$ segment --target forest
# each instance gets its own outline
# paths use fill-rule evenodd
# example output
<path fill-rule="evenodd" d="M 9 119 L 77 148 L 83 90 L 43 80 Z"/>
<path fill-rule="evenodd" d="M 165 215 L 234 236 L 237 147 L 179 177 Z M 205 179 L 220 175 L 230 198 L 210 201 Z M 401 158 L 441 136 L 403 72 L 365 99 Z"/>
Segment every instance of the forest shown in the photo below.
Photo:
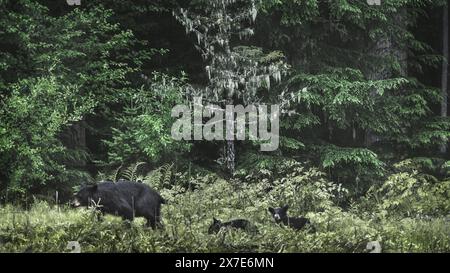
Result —
<path fill-rule="evenodd" d="M 233 0 L 0 0 L 0 252 L 70 252 L 75 241 L 81 252 L 209 253 L 231 252 L 318 253 L 417 252 L 450 253 L 450 122 L 448 106 L 448 0 Z M 127 222 L 112 214 L 101 215 L 102 200 L 83 209 L 71 206 L 74 194 L 88 187 L 100 189 L 103 182 L 118 186 L 121 180 L 149 186 L 161 195 L 161 226 L 154 229 L 147 227 L 142 217 Z"/>

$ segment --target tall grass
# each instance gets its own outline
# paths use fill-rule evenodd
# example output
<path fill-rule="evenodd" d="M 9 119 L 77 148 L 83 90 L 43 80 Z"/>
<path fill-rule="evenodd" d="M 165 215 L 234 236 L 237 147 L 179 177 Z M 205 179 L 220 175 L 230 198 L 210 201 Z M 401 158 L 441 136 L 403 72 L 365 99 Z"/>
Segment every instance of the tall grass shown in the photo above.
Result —
<path fill-rule="evenodd" d="M 0 252 L 70 252 L 66 245 L 71 241 L 79 241 L 82 252 L 367 252 L 366 247 L 369 241 L 379 241 L 384 252 L 450 252 L 450 229 L 447 221 L 442 218 L 434 218 L 425 220 L 409 218 L 398 219 L 365 217 L 333 207 L 321 211 L 307 213 L 317 230 L 313 233 L 307 230 L 297 231 L 275 224 L 266 209 L 271 202 L 269 197 L 261 198 L 264 194 L 249 188 L 236 192 L 228 181 L 218 181 L 213 185 L 206 185 L 202 188 L 177 194 L 168 204 L 163 206 L 163 215 L 164 229 L 154 230 L 145 227 L 143 219 L 138 218 L 130 225 L 115 216 L 107 216 L 102 220 L 98 220 L 96 212 L 89 209 L 74 209 L 64 206 L 58 208 L 43 202 L 36 202 L 28 211 L 9 205 L 0 208 Z M 243 231 L 223 230 L 217 234 L 208 234 L 208 228 L 212 221 L 212 216 L 225 220 L 236 218 L 247 218 L 258 226 L 259 234 L 248 234 Z M 255 202 L 247 199 L 255 198 L 257 194 L 261 201 Z M 295 206 L 290 214 L 298 214 Z"/>

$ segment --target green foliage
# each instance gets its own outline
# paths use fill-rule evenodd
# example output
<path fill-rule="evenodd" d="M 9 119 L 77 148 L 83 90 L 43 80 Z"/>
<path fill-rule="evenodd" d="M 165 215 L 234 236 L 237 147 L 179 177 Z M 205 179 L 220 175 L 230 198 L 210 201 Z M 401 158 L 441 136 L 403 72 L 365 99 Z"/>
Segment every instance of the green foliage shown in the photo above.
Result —
<path fill-rule="evenodd" d="M 422 123 L 420 129 L 414 132 L 410 132 L 406 135 L 398 138 L 398 142 L 408 147 L 415 148 L 419 147 L 430 148 L 432 149 L 440 145 L 446 145 L 446 144 L 450 138 L 450 122 L 448 118 L 436 118 Z"/>
<path fill-rule="evenodd" d="M 369 6 L 366 1 L 268 0 L 257 1 L 201 0 L 182 2 L 182 10 L 176 0 L 134 1 L 92 0 L 74 8 L 61 1 L 0 0 L 0 198 L 8 203 L 24 203 L 22 207 L 7 204 L 0 207 L 0 252 L 64 252 L 68 241 L 79 240 L 84 252 L 364 252 L 368 241 L 378 240 L 385 252 L 450 252 L 449 222 L 450 202 L 450 162 L 447 154 L 436 154 L 450 139 L 450 118 L 437 116 L 442 99 L 437 74 L 444 57 L 438 55 L 442 38 L 434 34 L 441 24 L 441 11 L 447 1 L 411 0 L 382 0 L 382 6 Z M 173 140 L 171 136 L 171 108 L 198 93 L 206 100 L 222 105 L 226 103 L 272 103 L 281 105 L 280 149 L 272 153 L 258 153 L 256 142 L 238 142 L 219 159 L 215 144 L 206 147 Z M 96 181 L 125 179 L 145 183 L 159 191 L 168 202 L 163 208 L 164 230 L 154 231 L 144 228 L 142 219 L 137 219 L 129 226 L 113 215 L 100 222 L 95 211 L 52 206 L 37 199 L 51 199 L 56 190 L 64 201 L 83 182 L 94 182 L 87 172 L 98 173 Z M 316 230 L 295 231 L 275 224 L 266 208 L 290 204 L 289 215 L 309 217 Z M 223 220 L 246 217 L 258 227 L 259 233 L 251 234 L 239 231 L 222 231 L 215 235 L 206 233 L 213 217 Z M 238 162 L 234 176 L 225 178 L 212 170 L 223 159 L 234 162 L 234 154 Z M 209 154 L 199 165 L 197 154 Z"/>
<path fill-rule="evenodd" d="M 433 160 L 425 158 L 415 158 L 406 160 L 398 163 L 394 166 L 404 171 L 390 175 L 382 185 L 378 186 L 374 186 L 369 190 L 368 197 L 372 199 L 381 213 L 405 217 L 424 217 L 446 215 L 450 209 L 450 204 L 449 200 L 450 194 L 450 180 L 446 179 L 442 180 L 437 179 L 434 175 L 439 175 L 441 171 L 437 170 Z"/>
<path fill-rule="evenodd" d="M 37 203 L 26 211 L 10 206 L 0 207 L 0 252 L 68 252 L 67 245 L 68 241 L 79 241 L 82 252 L 283 252 L 368 252 L 366 246 L 368 242 L 376 240 L 380 242 L 383 252 L 448 252 L 450 248 L 449 229 L 448 220 L 439 217 L 426 219 L 412 218 L 403 218 L 399 220 L 393 210 L 383 214 L 383 210 L 375 210 L 373 214 L 366 214 L 355 208 L 345 211 L 336 204 L 340 194 L 346 192 L 323 178 L 321 173 L 313 169 L 307 169 L 271 185 L 266 180 L 255 183 L 244 183 L 234 180 L 225 180 L 212 174 L 206 181 L 200 177 L 194 178 L 197 188 L 178 192 L 179 183 L 161 183 L 165 178 L 152 172 L 154 179 L 149 182 L 160 188 L 161 194 L 169 201 L 162 209 L 164 229 L 155 231 L 144 227 L 144 220 L 138 218 L 129 226 L 116 217 L 108 215 L 103 221 L 98 221 L 96 213 L 90 210 L 83 209 L 75 210 L 64 207 L 51 207 L 45 203 Z M 294 216 L 305 215 L 310 218 L 316 230 L 312 233 L 308 229 L 297 231 L 275 224 L 267 209 L 270 206 L 279 205 L 280 200 L 290 205 L 289 214 Z M 224 220 L 239 218 L 247 218 L 258 227 L 258 233 L 248 233 L 236 230 L 223 230 L 217 234 L 208 234 L 208 228 L 214 217 Z M 169 172 L 173 165 L 168 165 L 157 170 L 161 174 Z"/>
<path fill-rule="evenodd" d="M 56 137 L 63 128 L 73 122 L 80 120 L 83 113 L 90 111 L 95 103 L 94 101 L 77 96 L 77 86 L 61 85 L 61 80 L 54 76 L 47 78 L 39 78 L 35 80 L 25 80 L 16 85 L 12 86 L 12 91 L 9 97 L 3 101 L 3 106 L 0 110 L 1 123 L 0 128 L 0 160 L 3 172 L 9 177 L 8 190 L 12 193 L 23 193 L 27 190 L 38 185 L 44 185 L 48 181 L 58 181 L 68 183 L 67 179 L 71 179 L 76 170 L 66 170 L 62 162 L 70 160 L 70 153 Z M 27 86 L 27 92 L 23 92 L 23 86 Z"/>
<path fill-rule="evenodd" d="M 143 182 L 157 189 L 170 188 L 171 185 L 173 185 L 172 180 L 172 178 L 174 174 L 174 164 L 165 164 L 160 167 L 150 172 L 144 177 Z"/>
<path fill-rule="evenodd" d="M 322 149 L 321 153 L 323 156 L 322 163 L 322 167 L 326 168 L 335 167 L 339 165 L 350 165 L 357 166 L 359 170 L 365 169 L 369 169 L 382 170 L 383 163 L 377 159 L 377 155 L 373 152 L 367 149 L 359 148 L 343 148 L 337 147 L 333 145 L 330 145 L 325 147 L 321 147 L 318 149 Z"/>
<path fill-rule="evenodd" d="M 425 85 L 412 76 L 423 74 L 423 66 L 432 66 L 440 63 L 432 48 L 420 39 L 413 30 L 417 23 L 417 19 L 434 7 L 441 7 L 444 2 L 414 1 L 384 1 L 381 6 L 370 6 L 364 1 L 332 1 L 320 4 L 316 0 L 300 1 L 288 0 L 276 1 L 268 0 L 261 2 L 261 9 L 266 15 L 259 22 L 259 34 L 266 42 L 266 46 L 283 50 L 293 68 L 291 76 L 278 95 L 285 112 L 281 125 L 284 137 L 294 138 L 301 143 L 311 142 L 320 146 L 325 142 L 344 147 L 367 146 L 371 144 L 370 136 L 375 136 L 375 140 L 410 155 L 417 149 L 437 150 L 439 146 L 448 142 L 448 118 L 438 120 L 432 110 L 435 104 L 440 102 L 439 90 Z M 296 149 L 300 152 L 304 147 L 282 146 L 282 149 L 291 152 Z M 412 69 L 407 70 L 406 65 Z"/>
<path fill-rule="evenodd" d="M 171 118 L 171 111 L 173 106 L 184 103 L 182 93 L 185 78 L 179 79 L 160 74 L 155 73 L 150 81 L 144 85 L 131 96 L 130 101 L 126 106 L 123 113 L 118 115 L 117 120 L 117 127 L 113 128 L 111 140 L 105 140 L 104 143 L 109 147 L 109 163 L 121 163 L 134 160 L 155 161 L 159 160 L 174 153 L 186 151 L 190 146 L 186 143 L 175 141 L 171 135 L 171 127 L 176 118 Z"/>
<path fill-rule="evenodd" d="M 439 158 L 419 157 L 414 158 L 410 158 L 394 164 L 395 169 L 402 172 L 417 172 L 424 175 L 429 175 L 433 176 L 437 178 L 450 178 L 449 165 L 450 161 L 445 161 L 445 159 Z"/>
<path fill-rule="evenodd" d="M 269 180 L 277 178 L 282 178 L 290 173 L 295 171 L 302 167 L 300 163 L 293 159 L 289 158 L 278 157 L 256 153 L 247 153 L 243 154 L 242 158 L 239 162 L 239 167 L 236 171 L 236 176 L 249 182 L 262 180 L 263 179 Z"/>
<path fill-rule="evenodd" d="M 68 191 L 72 185 L 91 179 L 80 167 L 80 162 L 86 162 L 90 157 L 86 150 L 65 144 L 61 135 L 77 122 L 86 120 L 89 115 L 101 116 L 110 113 L 114 105 L 128 98 L 132 88 L 129 78 L 156 51 L 141 49 L 138 53 L 133 49 L 144 44 L 135 39 L 131 31 L 121 29 L 119 25 L 111 22 L 112 11 L 97 6 L 87 10 L 75 9 L 62 16 L 52 17 L 48 9 L 34 1 L 21 0 L 17 1 L 1 1 L 2 13 L 0 24 L 4 26 L 1 33 L 2 59 L 3 63 L 0 68 L 1 90 L 0 105 L 0 176 L 2 180 L 1 190 L 4 195 L 6 190 L 12 194 L 23 194 L 27 192 L 45 192 L 47 188 Z"/>

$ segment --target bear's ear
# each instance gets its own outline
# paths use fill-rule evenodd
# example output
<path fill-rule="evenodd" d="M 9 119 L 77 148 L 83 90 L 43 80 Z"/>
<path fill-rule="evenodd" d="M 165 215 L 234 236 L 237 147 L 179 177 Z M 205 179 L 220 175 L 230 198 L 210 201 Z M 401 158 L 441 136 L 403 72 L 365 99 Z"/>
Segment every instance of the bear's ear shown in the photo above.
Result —
<path fill-rule="evenodd" d="M 213 224 L 221 223 L 220 222 L 220 221 L 214 217 L 213 218 Z"/>
<path fill-rule="evenodd" d="M 270 213 L 275 214 L 275 212 L 274 208 L 270 207 L 268 209 Z"/>
<path fill-rule="evenodd" d="M 282 210 L 287 211 L 289 207 L 289 205 L 286 205 L 282 207 Z"/>

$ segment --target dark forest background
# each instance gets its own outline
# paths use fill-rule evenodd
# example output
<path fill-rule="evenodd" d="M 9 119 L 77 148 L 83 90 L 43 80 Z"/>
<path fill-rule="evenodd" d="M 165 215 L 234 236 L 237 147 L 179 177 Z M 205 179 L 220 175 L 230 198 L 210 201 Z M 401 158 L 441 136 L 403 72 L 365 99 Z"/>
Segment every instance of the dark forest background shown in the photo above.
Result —
<path fill-rule="evenodd" d="M 258 12 L 255 23 L 247 23 L 254 31 L 245 40 L 233 35 L 229 45 L 260 65 L 284 64 L 281 81 L 272 80 L 270 86 L 262 84 L 254 95 L 241 88 L 239 93 L 258 101 L 282 105 L 280 148 L 273 152 L 259 152 L 259 142 L 237 140 L 233 147 L 235 168 L 227 168 L 227 145 L 219 141 L 174 141 L 169 132 L 175 119 L 170 116 L 171 107 L 189 101 L 192 89 L 201 89 L 211 84 L 206 68 L 210 64 L 202 56 L 197 39 L 172 13 L 180 8 L 205 15 L 214 1 L 140 0 L 81 0 L 81 6 L 70 6 L 64 1 L 0 0 L 0 203 L 29 207 L 34 201 L 43 199 L 54 203 L 56 191 L 60 202 L 65 203 L 80 185 L 111 179 L 141 180 L 160 190 L 176 206 L 167 210 L 185 215 L 178 206 L 190 196 L 218 198 L 224 203 L 211 203 L 205 221 L 213 212 L 227 218 L 232 215 L 225 207 L 241 208 L 244 214 L 262 210 L 261 215 L 267 214 L 266 206 L 290 203 L 293 213 L 320 213 L 332 207 L 365 219 L 379 213 L 378 217 L 396 217 L 441 219 L 450 213 L 450 165 L 448 147 L 450 132 L 448 113 L 448 2 L 424 0 L 382 0 L 380 6 L 357 0 L 264 0 L 255 2 Z M 447 251 L 450 245 L 443 226 L 436 225 L 441 235 L 433 246 L 417 244 L 417 249 Z M 247 206 L 233 199 L 234 192 L 247 193 L 253 200 Z M 236 1 L 229 14 L 239 13 L 250 1 Z M 187 214 L 200 208 L 183 203 Z M 388 232 L 390 238 L 398 237 L 393 226 Z M 295 251 L 306 246 L 297 246 L 289 249 Z M 198 251 L 212 250 L 207 245 Z M 318 223 L 327 222 L 316 215 Z"/>

